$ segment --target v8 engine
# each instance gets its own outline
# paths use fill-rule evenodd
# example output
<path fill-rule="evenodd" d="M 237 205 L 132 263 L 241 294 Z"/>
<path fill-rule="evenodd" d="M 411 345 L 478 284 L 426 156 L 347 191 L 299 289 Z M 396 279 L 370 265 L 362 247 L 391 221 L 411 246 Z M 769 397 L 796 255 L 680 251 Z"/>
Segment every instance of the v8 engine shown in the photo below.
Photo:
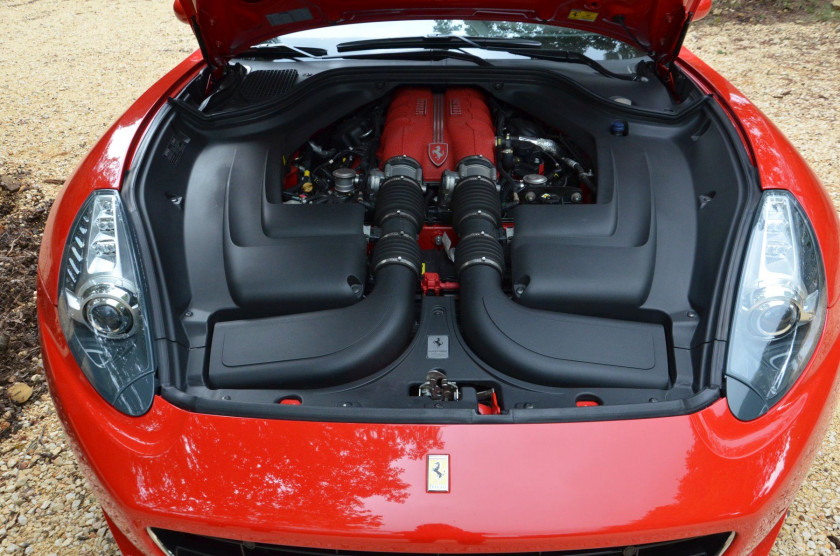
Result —
<path fill-rule="evenodd" d="M 541 124 L 518 111 L 500 104 L 477 89 L 465 88 L 436 89 L 412 87 L 397 90 L 388 100 L 374 105 L 320 132 L 292 156 L 284 193 L 286 202 L 308 204 L 347 202 L 372 203 L 381 185 L 389 178 L 401 175 L 419 183 L 427 201 L 424 217 L 425 222 L 449 224 L 451 217 L 450 203 L 455 186 L 465 176 L 479 175 L 496 182 L 504 211 L 519 204 L 555 204 L 582 203 L 594 196 L 594 181 L 589 160 L 557 130 L 547 130 Z"/>

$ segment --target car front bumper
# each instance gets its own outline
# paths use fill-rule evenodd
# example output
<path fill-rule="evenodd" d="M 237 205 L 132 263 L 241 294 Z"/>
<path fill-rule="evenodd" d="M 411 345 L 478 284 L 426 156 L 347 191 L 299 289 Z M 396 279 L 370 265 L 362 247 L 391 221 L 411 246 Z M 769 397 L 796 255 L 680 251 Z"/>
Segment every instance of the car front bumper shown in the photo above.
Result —
<path fill-rule="evenodd" d="M 456 425 L 401 425 L 286 421 L 199 414 L 179 409 L 157 396 L 149 413 L 136 419 L 117 412 L 94 391 L 73 359 L 61 333 L 55 306 L 39 291 L 39 313 L 44 363 L 52 396 L 74 450 L 126 553 L 162 554 L 148 534 L 149 527 L 275 545 L 378 552 L 501 553 L 571 550 L 634 545 L 729 532 L 737 533 L 727 554 L 766 553 L 821 441 L 835 402 L 840 349 L 836 311 L 829 310 L 825 333 L 809 367 L 784 400 L 755 422 L 740 422 L 732 416 L 724 399 L 692 415 L 634 420 L 545 424 Z M 426 493 L 426 455 L 450 455 L 451 492 Z"/>

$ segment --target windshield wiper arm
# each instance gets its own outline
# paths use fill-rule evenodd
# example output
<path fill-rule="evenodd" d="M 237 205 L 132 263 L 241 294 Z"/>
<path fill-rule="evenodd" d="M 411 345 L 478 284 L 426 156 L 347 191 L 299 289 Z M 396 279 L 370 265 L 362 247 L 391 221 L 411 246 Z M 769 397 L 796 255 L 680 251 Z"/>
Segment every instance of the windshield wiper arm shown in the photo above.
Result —
<path fill-rule="evenodd" d="M 325 56 L 329 53 L 326 49 L 314 47 L 299 47 L 288 45 L 275 45 L 271 46 L 250 48 L 237 55 L 238 58 L 268 59 L 287 58 L 315 58 Z"/>
<path fill-rule="evenodd" d="M 468 37 L 457 35 L 439 35 L 437 36 L 423 36 L 360 40 L 340 43 L 336 46 L 337 52 L 348 52 L 372 50 L 411 48 L 452 49 L 474 48 L 487 49 L 501 49 L 506 50 L 510 48 L 523 49 L 540 48 L 543 44 L 536 40 L 513 38 L 502 38 Z"/>
<path fill-rule="evenodd" d="M 420 48 L 432 49 L 438 52 L 449 50 L 461 51 L 465 48 L 476 48 L 493 51 L 499 51 L 531 58 L 586 65 L 607 77 L 631 81 L 640 80 L 639 75 L 622 74 L 611 71 L 598 62 L 579 52 L 542 48 L 542 43 L 536 40 L 515 38 L 468 37 L 459 35 L 441 35 L 439 36 L 424 36 L 361 40 L 341 43 L 336 46 L 338 52 L 349 52 L 375 50 Z M 466 59 L 460 56 L 450 56 L 454 58 Z M 493 65 L 488 63 L 480 65 Z"/>
<path fill-rule="evenodd" d="M 397 51 L 399 52 L 377 52 L 365 54 L 354 54 L 342 56 L 336 58 L 351 59 L 407 60 L 426 61 L 437 61 L 445 59 L 454 59 L 472 62 L 480 66 L 489 67 L 494 65 L 484 58 L 466 52 L 455 50 L 429 49 L 431 50 Z"/>
<path fill-rule="evenodd" d="M 586 65 L 605 76 L 618 79 L 632 81 L 637 81 L 641 79 L 637 74 L 622 74 L 611 71 L 593 59 L 577 52 L 561 50 L 547 50 L 517 49 L 506 49 L 506 51 L 513 54 L 538 59 L 549 60 L 567 63 L 581 64 Z"/>

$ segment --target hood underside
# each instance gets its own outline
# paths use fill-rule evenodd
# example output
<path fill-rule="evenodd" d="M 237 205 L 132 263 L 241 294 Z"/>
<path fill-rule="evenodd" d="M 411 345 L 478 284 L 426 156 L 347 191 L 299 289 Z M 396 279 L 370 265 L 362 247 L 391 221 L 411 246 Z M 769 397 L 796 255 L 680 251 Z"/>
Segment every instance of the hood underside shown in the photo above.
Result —
<path fill-rule="evenodd" d="M 631 44 L 652 56 L 660 64 L 667 64 L 672 60 L 681 41 L 685 27 L 702 0 L 567 0 L 559 2 L 549 2 L 542 0 L 408 0 L 397 3 L 389 0 L 317 0 L 313 2 L 294 0 L 176 0 L 176 7 L 194 26 L 208 62 L 215 66 L 222 66 L 231 58 L 250 47 L 271 38 L 302 30 L 352 23 L 425 19 L 500 20 L 562 26 L 606 35 Z"/>

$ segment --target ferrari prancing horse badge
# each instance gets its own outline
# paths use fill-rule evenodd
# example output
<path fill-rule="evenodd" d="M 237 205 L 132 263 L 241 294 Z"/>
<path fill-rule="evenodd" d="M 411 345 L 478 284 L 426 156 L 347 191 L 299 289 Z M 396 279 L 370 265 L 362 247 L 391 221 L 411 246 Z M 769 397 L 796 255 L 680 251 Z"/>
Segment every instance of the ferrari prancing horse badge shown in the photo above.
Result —
<path fill-rule="evenodd" d="M 429 158 L 435 166 L 441 166 L 446 160 L 448 156 L 448 143 L 436 142 L 438 143 L 430 143 L 428 147 L 429 151 Z"/>
<path fill-rule="evenodd" d="M 448 493 L 450 490 L 449 455 L 427 455 L 427 492 L 435 492 Z"/>

